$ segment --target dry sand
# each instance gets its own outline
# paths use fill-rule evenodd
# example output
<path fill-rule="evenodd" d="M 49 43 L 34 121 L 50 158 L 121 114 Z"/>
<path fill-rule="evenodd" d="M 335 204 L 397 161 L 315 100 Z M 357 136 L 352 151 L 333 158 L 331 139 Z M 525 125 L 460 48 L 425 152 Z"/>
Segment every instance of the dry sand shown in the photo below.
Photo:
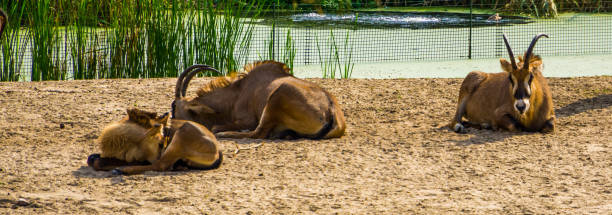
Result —
<path fill-rule="evenodd" d="M 280 141 L 220 139 L 226 157 L 220 169 L 210 171 L 148 172 L 144 175 L 111 177 L 108 172 L 95 172 L 85 164 L 87 155 L 97 152 L 95 140 L 105 125 L 124 116 L 126 108 L 135 107 L 161 112 L 169 111 L 175 79 L 70 81 L 30 83 L 0 83 L 0 214 L 98 214 L 123 213 L 134 214 L 167 213 L 190 214 L 347 213 L 408 213 L 437 214 L 441 213 L 502 214 L 531 213 L 612 214 L 612 76 L 580 78 L 550 78 L 557 116 L 557 129 L 554 134 L 500 132 L 470 129 L 468 134 L 456 134 L 442 127 L 447 123 L 454 112 L 456 98 L 461 79 L 332 80 L 310 79 L 336 95 L 345 112 L 348 127 L 346 135 L 340 139 Z M 198 86 L 211 79 L 198 79 L 190 86 Z M 262 143 L 259 147 L 235 152 L 236 148 L 249 148 Z"/>

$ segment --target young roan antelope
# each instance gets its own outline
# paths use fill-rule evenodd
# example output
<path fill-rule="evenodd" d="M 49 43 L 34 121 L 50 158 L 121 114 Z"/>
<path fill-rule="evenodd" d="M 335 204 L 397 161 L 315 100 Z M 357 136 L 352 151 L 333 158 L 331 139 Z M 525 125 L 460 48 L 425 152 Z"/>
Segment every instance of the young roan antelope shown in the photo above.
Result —
<path fill-rule="evenodd" d="M 218 146 L 218 142 L 213 134 L 205 127 L 192 121 L 173 119 L 168 123 L 168 113 L 158 117 L 156 113 L 135 109 L 127 109 L 128 116 L 120 121 L 112 123 L 105 127 L 97 142 L 98 142 L 102 153 L 89 155 L 87 164 L 96 170 L 113 170 L 111 174 L 137 174 L 147 171 L 165 171 L 173 169 L 197 169 L 204 170 L 217 168 L 222 164 L 223 156 Z"/>
<path fill-rule="evenodd" d="M 505 34 L 503 38 L 509 55 L 510 62 L 504 59 L 500 59 L 501 68 L 505 72 L 497 73 L 486 73 L 475 71 L 468 74 L 461 85 L 456 113 L 449 125 L 455 132 L 462 133 L 466 132 L 466 127 L 504 129 L 511 131 L 550 132 L 554 131 L 554 111 L 552 97 L 548 84 L 542 73 L 542 60 L 539 55 L 532 56 L 533 49 L 539 37 L 549 37 L 545 34 L 538 34 L 532 40 L 524 57 L 520 57 L 517 64 Z M 469 121 L 463 121 L 464 116 Z"/>

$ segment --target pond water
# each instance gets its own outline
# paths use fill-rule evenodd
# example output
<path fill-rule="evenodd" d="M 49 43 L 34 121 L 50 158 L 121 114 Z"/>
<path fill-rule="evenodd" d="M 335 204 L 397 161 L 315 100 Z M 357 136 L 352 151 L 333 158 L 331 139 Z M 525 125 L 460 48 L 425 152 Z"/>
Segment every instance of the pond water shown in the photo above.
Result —
<path fill-rule="evenodd" d="M 271 24 L 271 23 L 292 25 L 296 27 L 303 26 L 351 27 L 357 24 L 361 28 L 409 28 L 413 29 L 432 28 L 457 27 L 466 27 L 470 25 L 470 18 L 469 14 L 461 13 L 448 13 L 396 12 L 370 12 L 326 14 L 320 14 L 312 12 L 310 13 L 288 14 L 273 16 L 268 15 L 264 20 L 265 23 Z M 505 16 L 500 20 L 496 21 L 488 20 L 490 15 L 484 14 L 473 14 L 472 26 L 489 26 L 515 24 L 524 24 L 532 22 L 528 18 L 516 16 Z"/>

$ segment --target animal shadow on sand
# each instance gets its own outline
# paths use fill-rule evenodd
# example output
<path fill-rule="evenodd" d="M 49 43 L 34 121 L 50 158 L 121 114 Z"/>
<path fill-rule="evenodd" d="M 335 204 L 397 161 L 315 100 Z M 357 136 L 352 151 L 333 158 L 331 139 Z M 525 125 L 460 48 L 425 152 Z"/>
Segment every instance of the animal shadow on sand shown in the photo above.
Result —
<path fill-rule="evenodd" d="M 450 140 L 456 143 L 457 146 L 467 146 L 475 144 L 483 144 L 496 142 L 506 140 L 504 139 L 510 138 L 514 136 L 519 136 L 532 134 L 535 132 L 512 132 L 503 130 L 499 131 L 487 129 L 480 129 L 468 128 L 466 135 L 473 135 L 469 139 L 463 140 Z"/>
<path fill-rule="evenodd" d="M 304 138 L 299 138 L 277 139 L 254 139 L 246 138 L 242 139 L 226 138 L 221 138 L 220 141 L 221 142 L 229 143 L 225 144 L 226 148 L 225 150 L 228 151 L 228 157 L 231 158 L 238 155 L 239 152 L 251 150 L 257 150 L 266 144 L 293 144 L 297 143 L 301 141 L 307 141 L 310 139 Z M 325 141 L 324 139 L 319 141 Z M 231 146 L 228 144 L 231 142 Z"/>
<path fill-rule="evenodd" d="M 255 150 L 261 146 L 268 143 L 275 144 L 283 142 L 283 143 L 290 142 L 297 142 L 304 139 L 282 140 L 273 140 L 251 139 L 238 139 L 225 138 L 219 139 L 221 143 L 222 142 L 230 142 L 233 140 L 235 144 L 230 145 L 225 143 L 225 150 L 223 150 L 224 158 L 224 162 L 227 162 L 227 160 L 237 156 L 237 153 L 244 153 L 244 151 Z M 117 177 L 119 176 L 112 175 L 110 171 L 97 171 L 87 165 L 83 165 L 78 169 L 71 172 L 74 177 L 93 178 L 102 178 Z M 162 176 L 181 175 L 188 174 L 193 172 L 210 171 L 212 170 L 184 169 L 179 170 L 175 170 L 159 172 L 155 171 L 148 171 L 140 175 L 151 176 Z M 223 168 L 223 162 L 220 168 Z"/>
<path fill-rule="evenodd" d="M 86 166 L 81 166 L 79 169 L 72 171 L 72 175 L 76 177 L 91 178 L 104 178 L 111 177 L 112 175 L 110 171 L 96 171 L 92 168 L 88 166 L 84 165 Z"/>
<path fill-rule="evenodd" d="M 556 117 L 560 118 L 563 117 L 567 117 L 585 112 L 590 110 L 599 109 L 604 109 L 612 105 L 612 94 L 604 94 L 593 97 L 582 99 L 569 104 L 555 110 Z"/>
<path fill-rule="evenodd" d="M 118 177 L 118 175 L 112 175 L 111 171 L 97 171 L 92 168 L 88 166 L 82 166 L 78 169 L 71 172 L 74 177 L 85 178 L 103 178 Z M 167 176 L 176 175 L 181 175 L 186 174 L 190 172 L 201 171 L 207 171 L 205 170 L 194 170 L 191 169 L 187 170 L 176 170 L 160 172 L 154 171 L 149 171 L 139 175 L 152 176 L 164 176 L 169 175 Z"/>

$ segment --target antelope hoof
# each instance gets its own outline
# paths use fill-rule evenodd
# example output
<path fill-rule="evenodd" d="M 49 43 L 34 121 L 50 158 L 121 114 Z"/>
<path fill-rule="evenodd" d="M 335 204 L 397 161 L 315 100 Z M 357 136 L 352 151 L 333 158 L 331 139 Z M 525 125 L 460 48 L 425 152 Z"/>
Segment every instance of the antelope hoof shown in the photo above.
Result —
<path fill-rule="evenodd" d="M 237 139 L 246 138 L 254 138 L 249 133 L 243 132 L 230 131 L 226 131 L 222 132 L 215 133 L 216 138 L 233 138 Z"/>
<path fill-rule="evenodd" d="M 221 129 L 219 126 L 213 126 L 211 130 L 212 133 L 215 134 L 223 131 Z"/>
<path fill-rule="evenodd" d="M 117 167 L 115 170 L 114 168 L 111 172 L 111 175 L 117 176 L 120 175 L 125 175 L 125 173 L 119 169 Z"/>
<path fill-rule="evenodd" d="M 213 134 L 218 138 L 225 138 L 232 137 L 227 133 L 229 132 L 217 132 Z"/>
<path fill-rule="evenodd" d="M 92 154 L 87 158 L 87 162 L 88 166 L 93 167 L 96 160 L 98 160 L 100 158 L 100 154 Z"/>
<path fill-rule="evenodd" d="M 552 133 L 554 130 L 554 124 L 552 120 L 548 120 L 544 126 L 541 132 L 544 133 Z"/>
<path fill-rule="evenodd" d="M 453 129 L 456 133 L 465 133 L 467 132 L 464 126 L 465 125 L 463 125 L 460 123 L 456 123 Z"/>
<path fill-rule="evenodd" d="M 513 124 L 512 124 L 508 126 L 507 129 L 508 131 L 513 132 L 521 132 L 521 131 L 520 127 L 517 126 Z"/>

